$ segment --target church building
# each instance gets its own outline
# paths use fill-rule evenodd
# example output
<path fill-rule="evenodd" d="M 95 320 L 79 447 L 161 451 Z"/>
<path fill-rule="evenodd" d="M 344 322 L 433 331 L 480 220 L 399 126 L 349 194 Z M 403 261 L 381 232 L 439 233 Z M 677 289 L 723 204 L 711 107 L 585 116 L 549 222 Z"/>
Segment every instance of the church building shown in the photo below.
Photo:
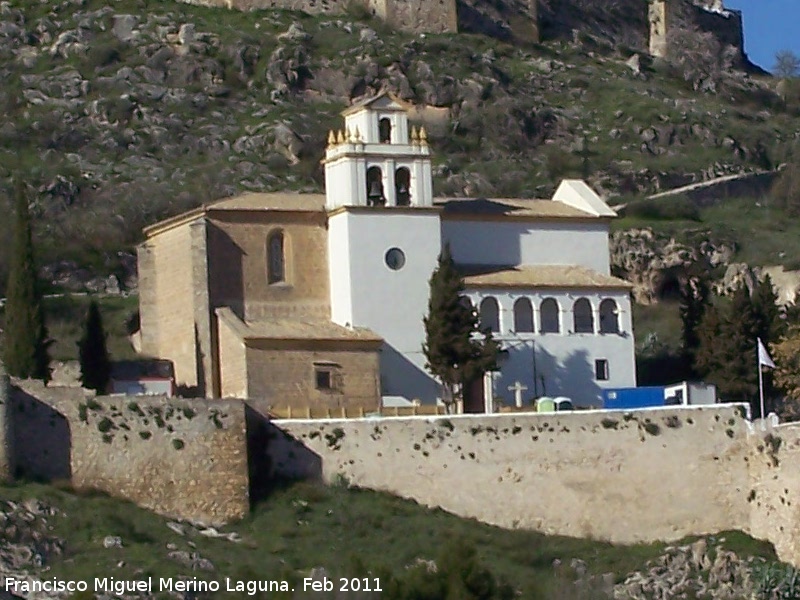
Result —
<path fill-rule="evenodd" d="M 636 386 L 629 283 L 610 275 L 608 235 L 613 212 L 583 181 L 563 180 L 552 199 L 433 198 L 431 152 L 425 130 L 409 126 L 406 103 L 384 93 L 346 109 L 344 130 L 330 134 L 324 159 L 326 194 L 248 194 L 215 202 L 148 227 L 139 249 L 141 348 L 144 354 L 173 361 L 178 388 L 185 395 L 252 398 L 277 406 L 359 407 L 375 411 L 383 401 L 436 403 L 442 388 L 425 368 L 423 319 L 428 310 L 429 280 L 445 243 L 465 277 L 466 297 L 504 348 L 499 372 L 487 374 L 482 391 L 472 394 L 464 409 L 471 412 L 493 411 L 499 402 L 511 405 L 543 396 L 570 398 L 577 406 L 600 406 L 602 388 Z"/>

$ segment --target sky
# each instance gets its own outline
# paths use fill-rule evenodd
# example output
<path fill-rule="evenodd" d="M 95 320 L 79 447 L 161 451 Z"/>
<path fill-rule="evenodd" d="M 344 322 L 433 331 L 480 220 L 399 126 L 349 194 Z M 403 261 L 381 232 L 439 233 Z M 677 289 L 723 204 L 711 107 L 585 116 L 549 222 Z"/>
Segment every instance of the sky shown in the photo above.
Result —
<path fill-rule="evenodd" d="M 724 4 L 726 8 L 741 10 L 743 14 L 745 42 L 745 50 L 751 61 L 767 70 L 773 70 L 775 53 L 783 49 L 791 50 L 800 57 L 800 36 L 797 31 L 800 27 L 800 0 L 725 0 Z"/>

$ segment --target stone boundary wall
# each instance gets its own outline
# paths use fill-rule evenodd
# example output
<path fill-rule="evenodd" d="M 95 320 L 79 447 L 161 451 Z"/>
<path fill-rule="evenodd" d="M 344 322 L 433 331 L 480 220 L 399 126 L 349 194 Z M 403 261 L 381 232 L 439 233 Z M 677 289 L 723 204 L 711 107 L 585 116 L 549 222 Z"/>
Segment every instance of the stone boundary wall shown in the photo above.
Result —
<path fill-rule="evenodd" d="M 556 414 L 495 415 L 272 422 L 276 428 L 267 450 L 274 475 L 292 477 L 320 477 L 329 482 L 344 476 L 352 485 L 383 490 L 458 514 L 504 527 L 532 529 L 547 533 L 627 543 L 677 539 L 687 535 L 711 533 L 729 529 L 747 529 L 750 521 L 750 494 L 748 426 L 743 406 L 719 405 L 711 407 L 636 411 L 586 411 Z"/>
<path fill-rule="evenodd" d="M 456 32 L 458 27 L 456 0 L 181 0 L 187 3 L 204 6 L 221 7 L 246 11 L 265 9 L 280 9 L 300 11 L 312 14 L 342 14 L 347 12 L 351 3 L 360 3 L 373 14 L 385 19 L 390 25 L 406 31 L 421 33 L 433 33 Z"/>
<path fill-rule="evenodd" d="M 768 540 L 773 543 L 780 558 L 800 568 L 800 468 L 800 422 L 778 426 L 764 431 L 756 431 L 751 440 L 749 458 L 751 485 L 747 497 L 751 510 L 750 528 L 743 528 L 755 537 Z"/>
<path fill-rule="evenodd" d="M 40 382 L 22 381 L 11 387 L 10 419 L 13 425 L 13 442 L 16 470 L 19 475 L 50 480 L 69 480 L 75 488 L 95 489 L 130 500 L 164 515 L 212 524 L 219 524 L 245 516 L 249 510 L 249 478 L 247 457 L 245 407 L 241 401 L 193 400 L 145 396 L 116 396 L 94 397 L 81 388 L 44 387 Z"/>

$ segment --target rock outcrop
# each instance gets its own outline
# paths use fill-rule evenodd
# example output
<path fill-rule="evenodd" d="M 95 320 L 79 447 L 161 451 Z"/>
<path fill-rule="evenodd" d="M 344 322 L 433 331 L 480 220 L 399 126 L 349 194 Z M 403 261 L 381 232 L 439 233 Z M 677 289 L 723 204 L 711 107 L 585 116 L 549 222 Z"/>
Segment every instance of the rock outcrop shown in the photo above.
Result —
<path fill-rule="evenodd" d="M 612 273 L 632 283 L 634 287 L 633 292 L 635 300 L 642 304 L 650 304 L 666 298 L 675 299 L 688 278 L 700 272 L 706 273 L 718 267 L 728 265 L 734 253 L 734 248 L 725 244 L 716 244 L 710 241 L 705 241 L 696 246 L 689 246 L 678 242 L 672 238 L 655 233 L 650 229 L 636 229 L 613 232 L 610 241 Z"/>

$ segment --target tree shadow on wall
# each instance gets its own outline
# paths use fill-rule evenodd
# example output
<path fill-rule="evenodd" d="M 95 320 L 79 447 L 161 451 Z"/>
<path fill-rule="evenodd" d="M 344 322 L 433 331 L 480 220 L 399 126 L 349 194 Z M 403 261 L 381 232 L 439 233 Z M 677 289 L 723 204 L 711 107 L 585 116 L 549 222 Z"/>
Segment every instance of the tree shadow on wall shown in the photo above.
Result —
<path fill-rule="evenodd" d="M 290 435 L 280 428 L 280 422 L 273 422 L 267 414 L 246 402 L 245 406 L 250 500 L 251 507 L 267 499 L 273 493 L 298 481 L 322 481 L 322 458 L 304 444 L 301 440 Z"/>
<path fill-rule="evenodd" d="M 571 353 L 562 361 L 541 347 L 536 347 L 537 376 L 537 388 L 539 393 L 544 396 L 553 397 L 563 396 L 571 399 L 574 404 L 581 406 L 599 406 L 601 402 L 601 389 L 596 383 L 593 363 L 585 350 L 579 350 Z"/>
<path fill-rule="evenodd" d="M 67 418 L 53 407 L 18 388 L 12 388 L 10 396 L 9 427 L 12 434 L 11 451 L 15 477 L 50 482 L 59 480 L 66 481 L 71 480 L 71 429 Z"/>

